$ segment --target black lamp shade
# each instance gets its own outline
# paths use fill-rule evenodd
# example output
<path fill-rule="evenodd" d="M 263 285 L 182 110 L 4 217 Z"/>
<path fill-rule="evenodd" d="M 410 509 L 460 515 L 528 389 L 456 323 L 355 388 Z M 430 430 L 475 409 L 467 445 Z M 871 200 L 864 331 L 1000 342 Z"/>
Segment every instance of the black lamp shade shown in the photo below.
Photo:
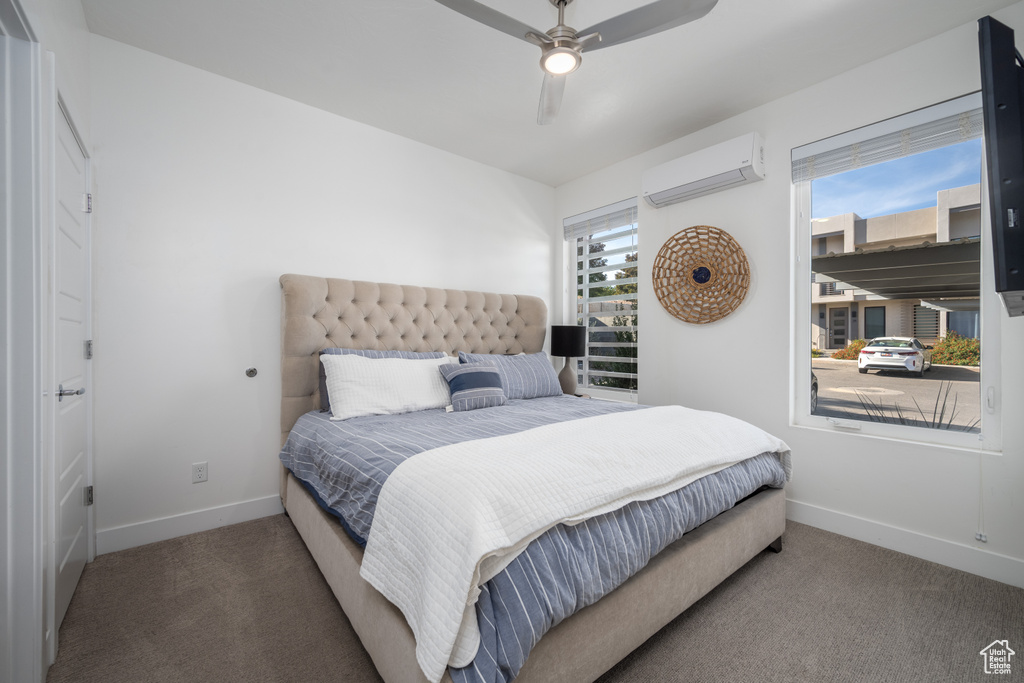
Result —
<path fill-rule="evenodd" d="M 551 356 L 577 358 L 586 356 L 586 327 L 573 325 L 552 325 Z"/>

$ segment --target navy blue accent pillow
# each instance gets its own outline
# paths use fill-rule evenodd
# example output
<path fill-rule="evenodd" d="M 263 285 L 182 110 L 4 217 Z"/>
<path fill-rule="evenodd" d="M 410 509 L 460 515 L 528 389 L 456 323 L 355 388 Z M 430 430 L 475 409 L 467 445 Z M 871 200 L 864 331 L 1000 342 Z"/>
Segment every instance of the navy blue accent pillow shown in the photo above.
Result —
<path fill-rule="evenodd" d="M 495 366 L 483 363 L 461 363 L 440 366 L 439 370 L 448 384 L 453 411 L 465 411 L 503 405 L 507 402 L 502 386 L 501 376 Z"/>
<path fill-rule="evenodd" d="M 501 376 L 505 394 L 508 399 L 525 399 L 549 396 L 559 396 L 563 393 L 555 371 L 547 355 L 543 352 L 532 354 L 509 355 L 464 353 L 459 351 L 460 363 L 486 363 L 496 366 Z"/>
<path fill-rule="evenodd" d="M 340 348 L 328 348 L 320 350 L 320 354 L 343 355 L 353 354 L 369 358 L 396 358 L 415 359 L 440 358 L 448 355 L 443 352 L 418 352 L 394 350 L 375 350 Z M 330 406 L 326 383 L 326 377 L 323 364 L 318 362 L 320 404 L 321 412 L 330 411 Z"/>

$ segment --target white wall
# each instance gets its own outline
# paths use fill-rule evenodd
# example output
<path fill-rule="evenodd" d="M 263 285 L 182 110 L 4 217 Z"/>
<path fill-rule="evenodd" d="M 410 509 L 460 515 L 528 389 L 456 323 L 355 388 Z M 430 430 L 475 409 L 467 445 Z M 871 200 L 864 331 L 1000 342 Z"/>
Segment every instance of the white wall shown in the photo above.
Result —
<path fill-rule="evenodd" d="M 532 294 L 550 301 L 554 189 L 95 35 L 91 42 L 95 202 L 95 466 L 98 549 L 101 553 L 280 510 L 277 503 L 280 376 L 280 275 L 288 272 L 409 284 Z M 209 461 L 209 482 L 192 485 L 191 462 Z M 259 369 L 253 380 L 243 374 L 250 365 Z"/>
<path fill-rule="evenodd" d="M 557 189 L 557 216 L 569 216 L 640 192 L 641 173 L 649 167 L 751 131 L 759 131 L 767 142 L 767 180 L 658 210 L 640 204 L 640 307 L 643 324 L 639 361 L 640 402 L 656 404 L 676 403 L 738 415 L 785 439 L 794 451 L 794 478 L 787 488 L 790 518 L 1019 585 L 1024 585 L 1024 422 L 1018 418 L 1024 413 L 1024 319 L 1002 318 L 1002 365 L 1003 455 L 981 457 L 964 451 L 790 426 L 791 273 L 792 232 L 789 154 L 794 147 L 980 89 L 976 24 L 972 23 L 563 186 Z M 726 319 L 709 325 L 691 326 L 670 316 L 659 304 L 649 284 L 652 263 L 660 246 L 675 232 L 698 223 L 713 225 L 730 232 L 747 253 L 752 272 L 751 288 L 741 307 Z M 1023 2 L 994 15 L 1024 33 Z M 979 525 L 979 488 L 984 489 L 986 545 L 974 541 Z M 842 101 L 846 106 L 822 108 L 821 103 Z"/>

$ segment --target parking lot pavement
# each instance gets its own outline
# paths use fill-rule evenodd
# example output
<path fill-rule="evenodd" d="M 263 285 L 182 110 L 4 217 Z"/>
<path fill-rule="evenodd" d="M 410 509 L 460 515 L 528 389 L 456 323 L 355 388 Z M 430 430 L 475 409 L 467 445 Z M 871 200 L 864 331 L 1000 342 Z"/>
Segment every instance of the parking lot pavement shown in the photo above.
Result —
<path fill-rule="evenodd" d="M 870 371 L 866 374 L 859 373 L 856 361 L 844 361 L 814 358 L 811 366 L 818 380 L 819 389 L 816 415 L 863 420 L 868 418 L 869 411 L 880 411 L 889 417 L 889 421 L 898 422 L 898 414 L 921 421 L 937 422 L 936 404 L 940 412 L 945 398 L 945 412 L 941 420 L 942 425 L 950 424 L 950 429 L 978 431 L 980 427 L 980 374 L 978 368 L 958 366 L 934 366 L 921 378 L 893 371 Z"/>

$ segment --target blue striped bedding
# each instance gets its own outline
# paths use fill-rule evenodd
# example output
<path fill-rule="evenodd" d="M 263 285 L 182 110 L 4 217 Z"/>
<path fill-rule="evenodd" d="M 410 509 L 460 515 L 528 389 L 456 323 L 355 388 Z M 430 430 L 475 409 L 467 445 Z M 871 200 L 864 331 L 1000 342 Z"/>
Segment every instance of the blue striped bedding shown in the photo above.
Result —
<path fill-rule="evenodd" d="M 764 454 L 704 478 L 678 491 L 650 501 L 641 501 L 574 526 L 558 525 L 530 544 L 524 553 L 485 585 L 476 607 L 482 646 L 470 666 L 449 670 L 455 683 L 511 681 L 542 634 L 566 617 L 601 598 L 643 567 L 652 556 L 687 532 L 763 486 L 782 487 L 786 477 L 776 455 Z M 298 419 L 280 455 L 282 463 L 330 508 L 356 542 L 365 545 L 380 489 L 390 472 L 409 456 L 447 444 L 507 434 L 550 423 L 639 408 L 634 405 L 561 396 L 509 401 L 507 405 L 460 413 L 431 410 L 395 416 L 372 416 L 331 423 L 328 413 L 311 412 Z"/>
<path fill-rule="evenodd" d="M 300 480 L 309 484 L 332 511 L 343 519 L 350 535 L 359 544 L 365 546 L 379 491 L 387 477 L 401 462 L 415 454 L 445 445 L 476 439 L 505 435 L 556 422 L 636 409 L 634 404 L 579 399 L 565 395 L 525 400 L 511 400 L 505 405 L 478 410 L 448 413 L 441 409 L 421 411 L 399 415 L 367 416 L 331 423 L 329 412 L 311 412 L 300 417 L 290 434 L 280 455 L 281 462 Z"/>

